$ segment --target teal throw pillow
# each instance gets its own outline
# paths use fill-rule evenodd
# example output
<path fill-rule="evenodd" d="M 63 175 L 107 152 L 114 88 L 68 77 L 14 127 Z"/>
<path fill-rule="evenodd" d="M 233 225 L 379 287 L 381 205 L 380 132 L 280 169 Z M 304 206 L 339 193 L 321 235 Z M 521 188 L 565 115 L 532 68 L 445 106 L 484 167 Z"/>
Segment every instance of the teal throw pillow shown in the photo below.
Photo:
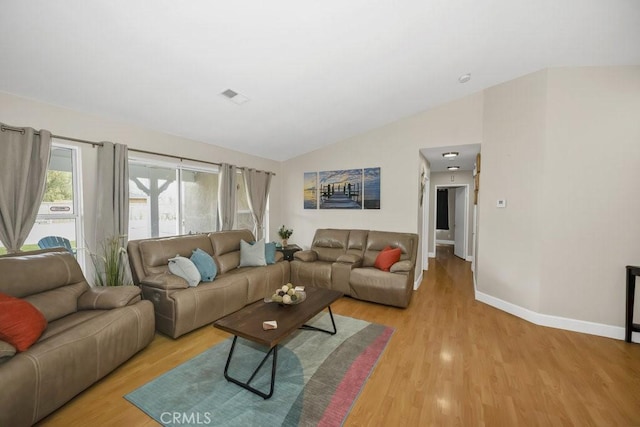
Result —
<path fill-rule="evenodd" d="M 202 282 L 209 282 L 213 281 L 217 274 L 217 267 L 214 260 L 208 253 L 201 249 L 197 247 L 192 253 L 191 260 L 195 265 L 200 274 Z"/>
<path fill-rule="evenodd" d="M 264 238 L 252 244 L 247 242 L 241 239 L 240 246 L 240 263 L 238 267 L 259 266 L 266 266 L 265 253 L 265 245 Z"/>
<path fill-rule="evenodd" d="M 265 259 L 267 264 L 275 264 L 276 249 L 276 245 L 275 241 L 270 243 L 265 243 Z"/>

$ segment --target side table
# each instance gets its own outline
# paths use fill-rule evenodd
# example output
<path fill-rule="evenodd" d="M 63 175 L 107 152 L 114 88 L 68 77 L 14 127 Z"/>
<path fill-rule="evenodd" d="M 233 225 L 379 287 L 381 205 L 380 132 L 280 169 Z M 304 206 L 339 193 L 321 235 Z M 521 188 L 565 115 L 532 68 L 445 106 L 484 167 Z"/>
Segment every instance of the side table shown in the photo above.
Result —
<path fill-rule="evenodd" d="M 636 283 L 636 276 L 640 276 L 640 266 L 626 266 L 626 305 L 625 328 L 625 341 L 630 343 L 632 340 L 632 332 L 640 332 L 640 324 L 633 323 L 634 304 Z"/>
<path fill-rule="evenodd" d="M 276 247 L 276 250 L 284 254 L 284 259 L 289 261 L 293 260 L 293 254 L 298 251 L 302 251 L 302 248 L 297 245 L 293 244 L 289 244 L 291 245 Z"/>

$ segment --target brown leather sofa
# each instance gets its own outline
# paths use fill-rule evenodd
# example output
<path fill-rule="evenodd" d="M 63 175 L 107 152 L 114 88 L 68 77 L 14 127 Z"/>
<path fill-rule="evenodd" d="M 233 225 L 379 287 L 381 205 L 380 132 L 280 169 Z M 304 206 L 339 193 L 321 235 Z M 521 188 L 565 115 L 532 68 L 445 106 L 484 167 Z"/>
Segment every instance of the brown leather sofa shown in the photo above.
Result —
<path fill-rule="evenodd" d="M 310 250 L 294 252 L 294 260 L 290 262 L 292 283 L 338 290 L 355 298 L 398 307 L 408 307 L 413 291 L 418 241 L 418 234 L 380 231 L 336 229 L 317 229 Z M 400 260 L 392 266 L 389 272 L 382 271 L 374 267 L 376 258 L 385 246 L 400 247 L 402 252 Z"/>
<path fill-rule="evenodd" d="M 272 294 L 274 290 L 289 282 L 290 274 L 289 262 L 284 260 L 281 252 L 276 252 L 276 264 L 256 267 L 238 267 L 240 263 L 240 240 L 249 242 L 255 240 L 253 234 L 248 230 L 234 230 L 204 234 L 137 240 L 129 241 L 127 249 L 134 283 L 141 287 L 144 298 L 152 301 L 155 309 L 156 327 L 158 331 L 175 338 L 208 324 L 249 304 Z M 174 258 L 177 254 L 188 258 L 196 248 L 202 249 L 214 258 L 218 269 L 218 274 L 213 282 L 201 282 L 197 287 L 189 287 L 185 280 L 170 273 L 168 267 L 169 258 Z"/>
<path fill-rule="evenodd" d="M 90 288 L 75 258 L 64 249 L 57 248 L 0 257 L 0 293 L 27 300 L 41 312 L 49 323 L 38 341 L 25 351 L 13 355 L 3 352 L 5 357 L 0 357 L 0 426 L 27 426 L 35 423 L 58 408 L 120 365 L 151 342 L 154 336 L 153 305 L 148 301 L 141 301 L 139 288 L 133 286 L 109 288 Z M 0 342 L 5 350 L 13 348 L 9 343 Z"/>

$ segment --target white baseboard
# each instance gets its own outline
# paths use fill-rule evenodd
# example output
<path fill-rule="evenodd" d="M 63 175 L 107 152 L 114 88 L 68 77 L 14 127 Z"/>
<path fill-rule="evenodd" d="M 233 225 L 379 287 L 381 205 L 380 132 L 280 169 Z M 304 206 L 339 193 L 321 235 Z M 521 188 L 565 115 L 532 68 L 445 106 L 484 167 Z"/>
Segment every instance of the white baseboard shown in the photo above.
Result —
<path fill-rule="evenodd" d="M 417 290 L 420 286 L 423 279 L 423 275 L 424 273 L 422 270 L 418 277 L 414 282 L 414 290 Z"/>
<path fill-rule="evenodd" d="M 428 255 L 429 258 L 434 258 L 436 257 L 436 253 L 434 252 L 429 252 Z"/>
<path fill-rule="evenodd" d="M 454 245 L 455 245 L 455 241 L 451 240 L 436 240 L 436 244 Z"/>
<path fill-rule="evenodd" d="M 624 327 L 615 326 L 580 320 L 561 317 L 539 313 L 489 295 L 478 291 L 476 287 L 475 294 L 475 298 L 479 301 L 538 325 L 611 338 L 615 339 L 624 340 L 625 332 Z M 640 333 L 633 332 L 632 337 L 632 341 L 637 343 L 640 342 Z"/>
<path fill-rule="evenodd" d="M 471 262 L 475 261 L 474 260 L 474 256 L 467 256 L 466 259 L 466 261 Z"/>

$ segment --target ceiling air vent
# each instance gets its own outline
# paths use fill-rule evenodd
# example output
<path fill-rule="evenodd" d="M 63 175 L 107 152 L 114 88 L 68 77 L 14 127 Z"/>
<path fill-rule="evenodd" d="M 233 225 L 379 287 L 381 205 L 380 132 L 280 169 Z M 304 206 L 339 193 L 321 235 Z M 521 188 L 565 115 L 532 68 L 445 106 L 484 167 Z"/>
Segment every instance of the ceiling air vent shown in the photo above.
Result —
<path fill-rule="evenodd" d="M 235 104 L 240 105 L 245 103 L 249 101 L 249 98 L 231 89 L 227 89 L 220 94 L 225 97 Z"/>

